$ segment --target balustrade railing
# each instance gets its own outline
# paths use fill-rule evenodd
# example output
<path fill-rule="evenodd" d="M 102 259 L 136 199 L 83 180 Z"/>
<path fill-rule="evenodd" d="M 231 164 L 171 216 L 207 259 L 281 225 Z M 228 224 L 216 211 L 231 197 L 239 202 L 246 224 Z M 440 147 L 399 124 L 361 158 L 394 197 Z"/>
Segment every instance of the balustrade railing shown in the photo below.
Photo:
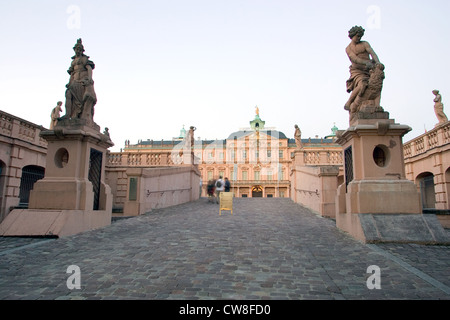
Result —
<path fill-rule="evenodd" d="M 412 157 L 425 153 L 430 150 L 443 146 L 450 143 L 450 122 L 446 122 L 423 134 L 403 144 L 403 148 L 404 156 L 405 160 Z"/>
<path fill-rule="evenodd" d="M 2 111 L 0 111 L 0 134 L 25 141 L 30 143 L 44 147 L 47 147 L 47 141 L 40 137 L 40 132 L 46 129 L 41 126 L 37 125 L 12 115 Z"/>
<path fill-rule="evenodd" d="M 171 158 L 171 152 L 112 152 L 108 156 L 108 166 L 119 166 L 142 167 L 164 166 L 168 166 L 175 165 Z"/>

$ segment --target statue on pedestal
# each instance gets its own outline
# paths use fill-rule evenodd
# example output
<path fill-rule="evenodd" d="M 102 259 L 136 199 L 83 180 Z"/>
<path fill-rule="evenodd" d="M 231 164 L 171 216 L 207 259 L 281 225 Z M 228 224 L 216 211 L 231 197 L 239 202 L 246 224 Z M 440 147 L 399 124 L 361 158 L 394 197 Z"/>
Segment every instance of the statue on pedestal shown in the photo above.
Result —
<path fill-rule="evenodd" d="M 434 103 L 435 101 L 434 110 L 439 122 L 438 122 L 437 126 L 448 121 L 448 119 L 443 110 L 442 96 L 440 95 L 439 90 L 433 90 L 432 92 L 435 96 Z"/>
<path fill-rule="evenodd" d="M 60 119 L 60 112 L 62 112 L 61 105 L 62 107 L 62 101 L 58 101 L 57 104 L 57 106 L 52 109 L 51 116 L 50 131 L 51 129 L 52 131 L 58 122 L 59 117 Z"/>
<path fill-rule="evenodd" d="M 191 125 L 188 133 L 189 140 L 188 141 L 189 145 L 189 149 L 194 147 L 195 138 L 194 136 L 194 132 L 196 129 L 196 127 L 192 126 Z"/>
<path fill-rule="evenodd" d="M 299 150 L 303 148 L 301 140 L 301 132 L 298 126 L 299 125 L 295 125 L 295 131 L 294 136 L 296 144 L 296 150 Z"/>
<path fill-rule="evenodd" d="M 360 40 L 366 31 L 360 26 L 354 26 L 349 31 L 349 36 L 351 43 L 346 47 L 346 52 L 351 62 L 350 71 L 350 77 L 347 81 L 347 92 L 351 93 L 350 97 L 343 109 L 350 111 L 351 118 L 358 112 L 366 112 L 371 113 L 384 111 L 380 104 L 381 93 L 384 77 L 384 65 L 380 63 L 380 60 L 368 42 Z"/>
<path fill-rule="evenodd" d="M 92 71 L 95 67 L 94 63 L 90 60 L 88 56 L 84 54 L 84 47 L 81 39 L 78 39 L 74 47 L 75 54 L 72 58 L 72 62 L 68 71 L 70 75 L 69 83 L 66 86 L 66 101 L 65 105 L 66 113 L 63 119 L 85 119 L 88 125 L 93 123 L 94 107 L 97 101 L 96 95 L 94 89 L 94 82 L 92 78 Z"/>

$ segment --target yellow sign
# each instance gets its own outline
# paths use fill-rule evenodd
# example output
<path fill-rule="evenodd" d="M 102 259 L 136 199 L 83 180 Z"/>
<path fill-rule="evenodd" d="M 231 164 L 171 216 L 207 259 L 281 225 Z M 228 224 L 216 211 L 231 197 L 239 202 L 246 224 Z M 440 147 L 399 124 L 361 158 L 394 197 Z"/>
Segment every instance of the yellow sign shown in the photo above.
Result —
<path fill-rule="evenodd" d="M 226 210 L 231 211 L 231 215 L 233 212 L 233 208 L 232 210 L 233 205 L 233 201 L 234 193 L 230 192 L 221 192 L 220 195 L 220 204 L 219 215 L 221 215 L 221 211 L 223 210 Z"/>

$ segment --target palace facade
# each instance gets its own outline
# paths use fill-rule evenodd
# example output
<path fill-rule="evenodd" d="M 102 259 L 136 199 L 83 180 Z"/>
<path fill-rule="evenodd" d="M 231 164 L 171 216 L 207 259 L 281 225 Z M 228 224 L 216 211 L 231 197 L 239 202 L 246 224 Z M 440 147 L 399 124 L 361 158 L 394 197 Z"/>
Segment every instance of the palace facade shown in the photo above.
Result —
<path fill-rule="evenodd" d="M 202 196 L 207 196 L 207 182 L 221 177 L 228 178 L 231 184 L 231 191 L 238 197 L 291 197 L 291 188 L 290 175 L 292 168 L 292 157 L 297 147 L 294 139 L 290 139 L 283 133 L 274 128 L 266 127 L 258 112 L 254 119 L 250 122 L 250 126 L 231 133 L 225 140 L 195 140 L 191 151 L 194 155 L 194 161 L 198 166 L 202 180 Z M 182 154 L 190 153 L 189 135 L 183 127 L 178 137 L 168 141 L 139 140 L 137 144 L 127 144 L 120 155 L 116 154 L 110 156 L 120 158 L 119 162 L 132 166 L 161 165 L 181 165 L 189 162 L 190 158 L 183 158 Z M 333 127 L 330 135 L 324 138 L 302 139 L 302 145 L 305 151 L 305 163 L 309 165 L 343 165 L 341 146 L 335 143 L 335 136 L 337 128 Z"/>

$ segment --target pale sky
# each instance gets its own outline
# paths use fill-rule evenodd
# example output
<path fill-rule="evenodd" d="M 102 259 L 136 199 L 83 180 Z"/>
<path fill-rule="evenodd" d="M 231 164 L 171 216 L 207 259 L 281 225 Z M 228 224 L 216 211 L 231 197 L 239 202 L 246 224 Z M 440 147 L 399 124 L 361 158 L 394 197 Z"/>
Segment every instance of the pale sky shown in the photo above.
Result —
<path fill-rule="evenodd" d="M 293 139 L 295 123 L 299 125 L 303 138 L 329 135 L 334 124 L 340 129 L 348 128 L 348 112 L 342 109 L 349 96 L 346 90 L 350 62 L 344 50 L 349 43 L 348 30 L 355 25 L 362 25 L 366 31 L 363 40 L 368 41 L 386 68 L 381 104 L 397 123 L 409 125 L 413 130 L 405 136 L 404 142 L 433 128 L 438 121 L 435 115 L 432 90 L 439 89 L 442 95 L 446 114 L 450 117 L 450 0 L 407 1 L 380 1 L 224 0 L 192 0 L 124 1 L 0 0 L 0 109 L 47 128 L 50 123 L 50 112 L 59 100 L 65 102 L 65 92 L 74 44 L 81 37 L 87 54 L 96 65 L 93 74 L 98 101 L 95 107 L 94 121 L 103 128 L 108 127 L 115 146 L 111 150 L 117 152 L 128 138 L 132 144 L 141 139 L 169 140 L 178 135 L 182 127 L 197 126 L 196 139 L 224 139 L 242 127 L 248 127 L 255 114 L 256 104 L 266 125 L 275 128 Z"/>

